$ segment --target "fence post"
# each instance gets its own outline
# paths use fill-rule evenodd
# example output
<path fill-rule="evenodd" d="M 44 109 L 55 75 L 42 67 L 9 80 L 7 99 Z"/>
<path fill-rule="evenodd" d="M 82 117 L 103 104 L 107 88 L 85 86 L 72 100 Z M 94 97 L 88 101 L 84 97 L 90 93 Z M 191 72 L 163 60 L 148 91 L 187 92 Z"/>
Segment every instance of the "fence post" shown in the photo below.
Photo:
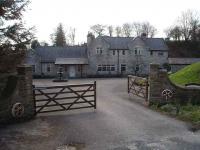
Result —
<path fill-rule="evenodd" d="M 94 81 L 94 109 L 96 109 L 96 95 L 97 97 L 96 88 L 96 81 Z"/>
<path fill-rule="evenodd" d="M 148 99 L 148 89 L 149 85 L 148 81 L 148 77 L 147 76 L 146 85 L 146 96 L 145 100 L 147 103 Z"/>
<path fill-rule="evenodd" d="M 34 109 L 34 114 L 36 117 L 36 105 L 35 92 L 35 85 L 32 85 L 33 89 L 33 95 L 34 107 L 35 111 Z"/>
<path fill-rule="evenodd" d="M 128 86 L 127 84 L 128 88 L 127 86 L 128 90 L 128 93 L 130 93 L 130 91 L 129 87 L 130 89 L 129 84 L 130 80 L 129 79 L 129 75 L 128 78 Z"/>

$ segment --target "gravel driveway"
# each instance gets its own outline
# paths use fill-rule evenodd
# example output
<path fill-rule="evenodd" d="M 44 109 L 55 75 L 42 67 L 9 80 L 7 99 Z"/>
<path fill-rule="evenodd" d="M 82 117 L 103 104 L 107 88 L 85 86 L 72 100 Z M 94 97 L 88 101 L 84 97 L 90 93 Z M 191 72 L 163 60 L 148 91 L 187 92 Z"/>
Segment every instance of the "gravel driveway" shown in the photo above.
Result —
<path fill-rule="evenodd" d="M 141 101 L 136 97 L 129 97 L 126 90 L 127 86 L 127 80 L 114 78 L 115 79 L 95 79 L 97 82 L 97 110 L 88 109 L 77 111 L 73 111 L 42 116 L 38 116 L 33 120 L 23 123 L 0 128 L 0 150 L 58 150 L 65 149 L 61 146 L 68 145 L 74 145 L 78 147 L 78 149 L 95 150 L 135 150 L 140 149 L 149 150 L 153 149 L 166 150 L 185 150 L 189 149 L 200 150 L 200 132 L 190 132 L 187 124 L 157 113 L 135 102 L 136 101 Z M 36 85 L 54 85 L 56 84 L 49 81 L 51 80 L 35 80 Z M 83 79 L 79 80 L 72 80 L 68 83 L 80 83 L 93 82 L 93 79 Z"/>

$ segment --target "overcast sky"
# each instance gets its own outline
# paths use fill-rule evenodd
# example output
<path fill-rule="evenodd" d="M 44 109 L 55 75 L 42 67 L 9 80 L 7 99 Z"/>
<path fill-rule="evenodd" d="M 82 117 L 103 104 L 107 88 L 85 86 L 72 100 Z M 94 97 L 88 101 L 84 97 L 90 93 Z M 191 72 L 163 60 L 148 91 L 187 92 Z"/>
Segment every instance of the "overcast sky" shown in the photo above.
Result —
<path fill-rule="evenodd" d="M 164 29 L 173 24 L 177 17 L 180 16 L 181 12 L 190 9 L 195 10 L 199 12 L 200 8 L 200 0 L 31 0 L 31 4 L 30 4 L 28 9 L 24 16 L 24 19 L 28 26 L 36 26 L 36 36 L 39 41 L 45 41 L 50 42 L 50 35 L 61 21 L 65 27 L 65 30 L 71 26 L 76 28 L 76 43 L 81 43 L 86 41 L 86 36 L 89 29 L 91 25 L 97 24 L 114 25 L 120 25 L 127 22 L 140 21 L 148 21 L 159 30 L 156 37 L 164 37 L 165 35 L 163 32 Z"/>

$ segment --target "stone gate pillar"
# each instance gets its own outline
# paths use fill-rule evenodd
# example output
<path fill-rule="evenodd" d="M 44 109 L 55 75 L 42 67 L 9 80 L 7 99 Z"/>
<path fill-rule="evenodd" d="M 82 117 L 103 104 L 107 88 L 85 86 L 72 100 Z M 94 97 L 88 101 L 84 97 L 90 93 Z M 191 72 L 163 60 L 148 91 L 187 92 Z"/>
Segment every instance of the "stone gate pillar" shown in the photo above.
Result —
<path fill-rule="evenodd" d="M 167 71 L 165 70 L 160 70 L 159 64 L 150 64 L 150 68 L 149 81 L 149 102 L 150 104 L 155 102 L 159 102 L 163 99 L 162 95 L 162 91 L 165 89 L 168 82 L 167 79 Z"/>
<path fill-rule="evenodd" d="M 22 65 L 17 68 L 18 76 L 18 88 L 17 86 L 18 94 L 19 98 L 20 96 L 21 102 L 24 106 L 24 115 L 22 117 L 26 118 L 30 118 L 34 116 L 35 114 L 35 104 L 33 96 L 33 89 L 32 84 L 33 86 L 32 79 L 32 67 L 28 65 Z"/>
<path fill-rule="evenodd" d="M 23 120 L 32 118 L 35 114 L 35 105 L 33 97 L 32 84 L 32 68 L 31 66 L 23 65 L 24 66 L 19 66 L 17 69 L 17 74 L 11 74 L 5 75 L 4 80 L 5 80 L 4 85 L 1 90 L 0 97 L 0 105 L 1 103 L 0 112 L 0 123 L 5 123 L 19 121 L 23 121 Z"/>

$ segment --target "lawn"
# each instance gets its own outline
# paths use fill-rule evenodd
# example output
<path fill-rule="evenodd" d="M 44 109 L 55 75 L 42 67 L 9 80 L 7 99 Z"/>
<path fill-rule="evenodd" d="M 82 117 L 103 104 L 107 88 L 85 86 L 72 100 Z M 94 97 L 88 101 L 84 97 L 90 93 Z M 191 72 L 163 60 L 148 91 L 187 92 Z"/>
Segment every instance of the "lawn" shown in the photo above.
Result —
<path fill-rule="evenodd" d="M 200 84 L 200 62 L 196 63 L 195 63 L 184 68 L 175 73 L 170 75 L 169 77 L 172 82 L 176 84 L 183 85 L 191 83 L 195 83 Z"/>

